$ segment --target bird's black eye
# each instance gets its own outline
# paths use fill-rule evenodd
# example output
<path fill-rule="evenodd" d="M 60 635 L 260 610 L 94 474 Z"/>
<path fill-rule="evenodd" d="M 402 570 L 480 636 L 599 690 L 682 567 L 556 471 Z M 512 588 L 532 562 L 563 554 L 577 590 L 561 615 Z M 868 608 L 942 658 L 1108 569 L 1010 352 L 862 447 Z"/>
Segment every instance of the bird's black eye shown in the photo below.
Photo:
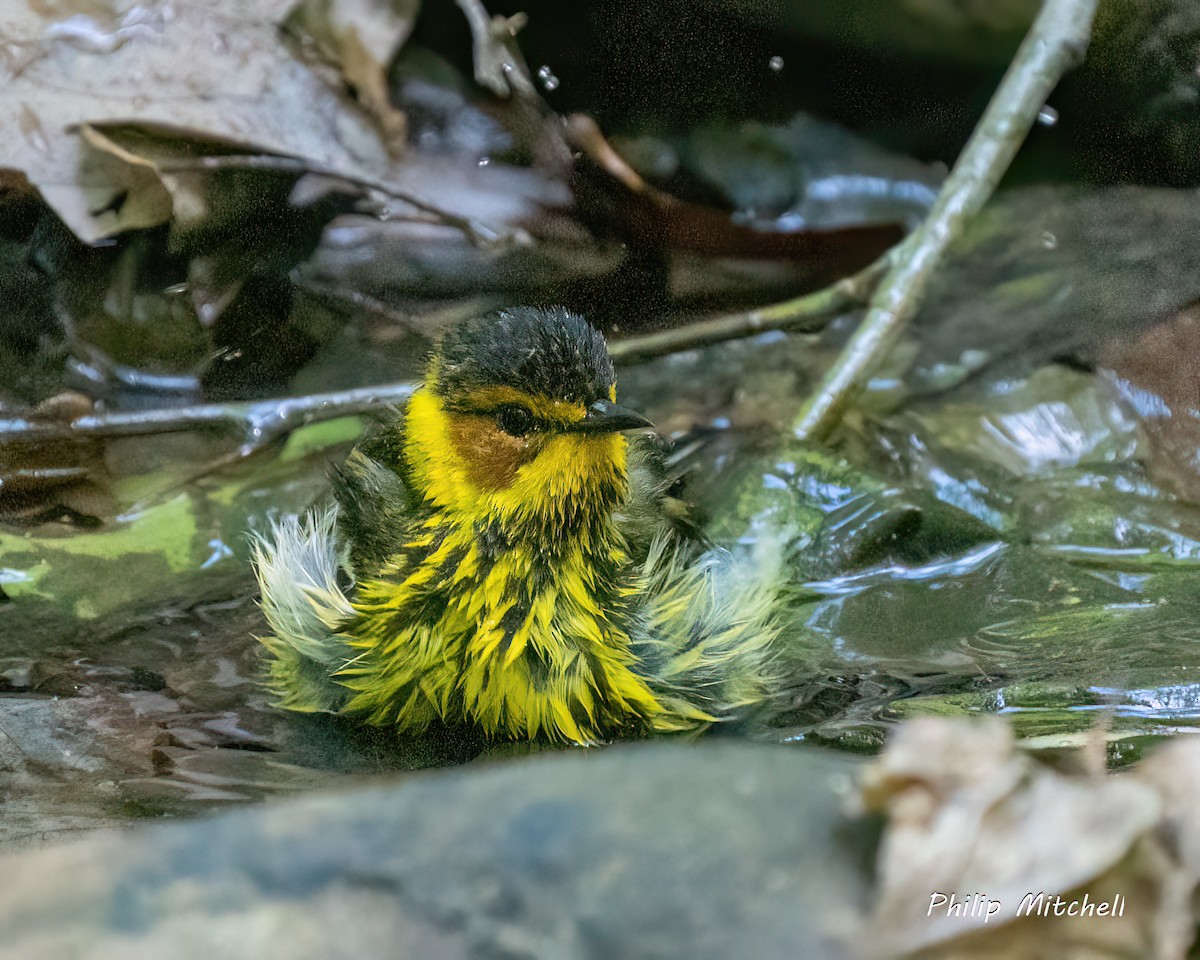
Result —
<path fill-rule="evenodd" d="M 500 429 L 509 434 L 516 437 L 523 437 L 535 428 L 536 422 L 530 411 L 520 405 L 508 404 L 499 408 L 496 415 L 496 422 Z"/>

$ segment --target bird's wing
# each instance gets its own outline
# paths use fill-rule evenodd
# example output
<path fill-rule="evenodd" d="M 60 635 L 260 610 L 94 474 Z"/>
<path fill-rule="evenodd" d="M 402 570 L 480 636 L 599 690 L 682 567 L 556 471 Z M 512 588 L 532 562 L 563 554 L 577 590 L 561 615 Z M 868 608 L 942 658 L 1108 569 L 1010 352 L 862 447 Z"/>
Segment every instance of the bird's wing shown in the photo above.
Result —
<path fill-rule="evenodd" d="M 699 547 L 701 538 L 695 515 L 689 504 L 679 497 L 680 478 L 672 474 L 668 467 L 671 445 L 665 438 L 655 435 L 634 438 L 629 447 L 628 470 L 630 492 L 627 502 L 615 517 L 630 547 L 635 564 L 640 566 L 645 560 L 652 543 L 662 538 L 682 544 L 692 540 Z"/>
<path fill-rule="evenodd" d="M 404 478 L 407 469 L 400 440 L 401 426 L 398 422 L 360 443 L 343 464 L 335 468 L 332 479 L 334 494 L 339 506 L 339 536 L 346 548 L 352 573 L 359 580 L 372 575 L 409 540 L 417 506 L 409 486 Z"/>
<path fill-rule="evenodd" d="M 274 692 L 279 706 L 302 712 L 338 712 L 345 700 L 346 691 L 330 677 L 357 654 L 338 633 L 340 624 L 355 613 L 339 578 L 338 545 L 335 530 L 339 511 L 327 502 L 302 517 L 288 515 L 274 522 L 269 529 L 252 536 L 254 565 L 261 589 L 263 612 L 274 633 L 261 639 L 270 656 L 267 661 L 267 686 Z"/>

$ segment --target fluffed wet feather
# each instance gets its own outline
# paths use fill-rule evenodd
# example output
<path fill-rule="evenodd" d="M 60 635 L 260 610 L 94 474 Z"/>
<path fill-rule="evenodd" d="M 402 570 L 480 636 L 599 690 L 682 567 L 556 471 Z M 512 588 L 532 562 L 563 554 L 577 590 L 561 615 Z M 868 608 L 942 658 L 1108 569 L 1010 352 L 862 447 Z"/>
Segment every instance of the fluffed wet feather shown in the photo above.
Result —
<path fill-rule="evenodd" d="M 261 607 L 275 634 L 261 639 L 268 652 L 268 685 L 281 707 L 302 712 L 338 712 L 344 704 L 346 692 L 330 679 L 355 655 L 338 632 L 342 624 L 355 613 L 350 601 L 339 582 L 338 542 L 335 534 L 338 512 L 336 504 L 331 503 L 315 509 L 302 518 L 290 515 L 274 522 L 268 532 L 252 537 L 253 561 L 262 596 Z"/>

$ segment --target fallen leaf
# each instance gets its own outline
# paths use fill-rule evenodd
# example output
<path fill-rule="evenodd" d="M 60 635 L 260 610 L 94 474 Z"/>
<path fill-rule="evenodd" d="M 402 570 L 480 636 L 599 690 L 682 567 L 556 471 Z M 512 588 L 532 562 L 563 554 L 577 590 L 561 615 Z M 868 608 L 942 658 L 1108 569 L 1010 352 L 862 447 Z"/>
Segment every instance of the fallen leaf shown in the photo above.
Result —
<path fill-rule="evenodd" d="M 302 32 L 315 41 L 325 56 L 339 67 L 348 86 L 379 123 L 389 152 L 398 156 L 403 150 L 407 129 L 404 113 L 393 105 L 389 94 L 388 71 L 393 57 L 411 33 L 419 10 L 419 0 L 301 0 L 285 22 L 285 26 Z"/>
<path fill-rule="evenodd" d="M 864 776 L 863 799 L 870 808 L 886 812 L 888 819 L 878 861 L 878 898 L 871 931 L 872 952 L 879 956 L 1037 958 L 1166 957 L 1162 946 L 1178 939 L 1177 921 L 1165 919 L 1160 908 L 1174 882 L 1177 867 L 1155 831 L 1163 815 L 1163 801 L 1154 787 L 1128 776 L 1073 776 L 1061 773 L 1018 751 L 1012 733 L 1001 718 L 971 722 L 923 719 L 902 725 L 878 762 Z M 1063 906 L 1108 903 L 1111 916 L 1054 915 L 1060 897 Z"/>
<path fill-rule="evenodd" d="M 351 176 L 372 177 L 385 173 L 390 161 L 376 127 L 363 110 L 301 61 L 281 38 L 279 23 L 288 13 L 291 0 L 217 0 L 202 4 L 147 3 L 138 5 L 112 0 L 108 16 L 77 14 L 65 20 L 24 5 L 0 15 L 0 80 L 10 103 L 22 105 L 0 118 L 0 168 L 23 172 L 71 229 L 89 244 L 127 230 L 165 222 L 174 206 L 154 168 L 154 158 L 98 138 L 93 132 L 106 122 L 173 130 L 178 147 L 192 157 L 233 152 L 292 157 Z"/>

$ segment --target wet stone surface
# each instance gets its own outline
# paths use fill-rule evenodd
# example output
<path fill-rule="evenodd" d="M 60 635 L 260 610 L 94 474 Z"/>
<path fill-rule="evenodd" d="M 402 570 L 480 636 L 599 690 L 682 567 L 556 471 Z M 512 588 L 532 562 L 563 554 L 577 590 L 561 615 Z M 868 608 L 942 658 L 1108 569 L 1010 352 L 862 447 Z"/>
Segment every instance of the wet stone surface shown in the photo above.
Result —
<path fill-rule="evenodd" d="M 597 751 L 572 751 L 500 764 L 477 765 L 262 805 L 218 818 L 163 825 L 127 834 L 107 834 L 8 861 L 23 881 L 0 902 L 0 920 L 11 955 L 104 958 L 165 956 L 182 942 L 196 953 L 230 958 L 408 956 L 447 958 L 513 957 L 594 960 L 598 958 L 844 956 L 866 909 L 864 855 L 871 832 L 844 819 L 841 808 L 859 760 L 825 751 L 715 742 L 687 743 L 661 741 Z"/>

